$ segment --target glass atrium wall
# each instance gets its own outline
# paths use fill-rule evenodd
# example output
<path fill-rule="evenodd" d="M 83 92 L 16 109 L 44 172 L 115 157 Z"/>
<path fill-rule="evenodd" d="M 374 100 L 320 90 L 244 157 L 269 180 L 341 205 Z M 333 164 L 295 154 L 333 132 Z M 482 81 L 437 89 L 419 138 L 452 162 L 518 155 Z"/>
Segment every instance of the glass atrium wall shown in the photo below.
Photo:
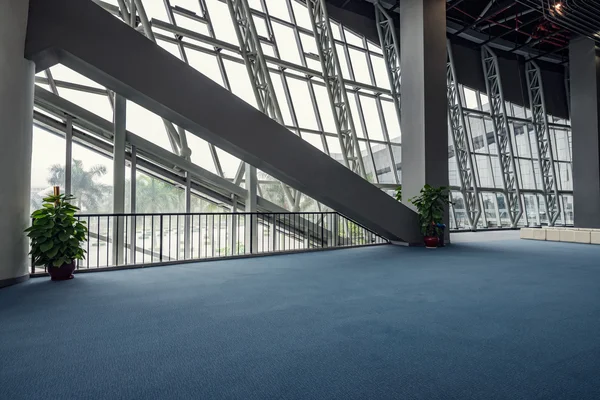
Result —
<path fill-rule="evenodd" d="M 284 123 L 289 130 L 339 162 L 344 163 L 334 112 L 324 81 L 318 46 L 306 6 L 294 0 L 247 0 Z M 390 194 L 401 181 L 401 136 L 399 118 L 393 101 L 387 68 L 379 43 L 373 43 L 334 21 L 330 21 L 336 50 L 365 171 L 365 178 Z M 259 109 L 230 10 L 225 0 L 142 0 L 143 6 L 157 44 L 253 106 Z M 68 116 L 51 114 L 36 101 L 32 179 L 32 207 L 36 207 L 50 185 L 65 183 L 65 157 L 68 141 L 72 139 L 72 191 L 79 199 L 83 212 L 107 213 L 112 211 L 112 156 L 109 142 L 76 120 L 71 121 L 79 133 L 71 139 L 67 133 Z M 509 226 L 486 95 L 460 86 L 481 204 L 484 209 L 477 228 Z M 519 225 L 535 225 L 547 222 L 544 211 L 536 146 L 528 109 L 507 104 L 524 210 Z M 135 211 L 140 212 L 185 212 L 185 182 L 180 172 L 141 163 L 136 168 Z M 37 74 L 36 84 L 108 121 L 113 120 L 112 95 L 105 88 L 61 65 Z M 558 177 L 562 212 L 558 223 L 572 223 L 571 136 L 568 121 L 551 119 L 552 144 Z M 239 174 L 240 160 L 188 132 L 187 137 L 192 162 L 228 181 L 244 186 L 244 179 Z M 127 105 L 127 130 L 169 151 L 174 151 L 162 118 L 128 100 Z M 294 211 L 317 211 L 327 209 L 304 195 L 292 205 L 279 182 L 259 170 L 259 196 L 277 206 Z M 204 182 L 194 182 L 191 212 L 231 211 L 231 196 L 215 197 L 200 190 Z M 451 228 L 467 229 L 465 205 L 458 187 L 457 168 L 453 147 L 449 146 L 450 183 L 453 187 L 454 206 L 451 213 Z M 98 2 L 120 19 L 117 0 Z M 127 188 L 126 211 L 131 210 L 131 193 Z M 135 27 L 143 33 L 142 18 L 134 20 Z M 127 170 L 127 187 L 131 187 L 132 174 Z"/>

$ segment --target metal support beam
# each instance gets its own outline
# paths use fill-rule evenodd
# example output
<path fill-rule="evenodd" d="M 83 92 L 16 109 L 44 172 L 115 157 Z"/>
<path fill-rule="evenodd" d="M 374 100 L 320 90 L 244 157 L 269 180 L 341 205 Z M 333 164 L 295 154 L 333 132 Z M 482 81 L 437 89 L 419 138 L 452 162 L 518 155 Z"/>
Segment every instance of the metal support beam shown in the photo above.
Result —
<path fill-rule="evenodd" d="M 569 119 L 571 119 L 571 94 L 570 73 L 570 66 L 567 64 L 565 64 L 564 69 L 564 81 L 566 97 L 567 106 L 567 110 Z"/>
<path fill-rule="evenodd" d="M 247 0 L 227 0 L 228 6 L 240 47 L 242 57 L 244 61 L 259 110 L 280 124 L 285 126 L 268 68 L 262 49 L 260 41 Z M 290 188 L 280 182 L 280 184 L 291 207 L 293 208 L 295 204 L 295 197 Z"/>
<path fill-rule="evenodd" d="M 322 67 L 325 84 L 329 97 L 340 144 L 341 150 L 345 165 L 354 172 L 366 179 L 365 170 L 347 95 L 341 68 L 337 53 L 326 6 L 325 0 L 307 0 L 307 6 Z"/>
<path fill-rule="evenodd" d="M 113 164 L 113 213 L 117 214 L 121 214 L 125 212 L 125 161 L 126 139 L 126 109 L 127 99 L 115 93 L 115 102 L 114 117 L 113 121 L 114 127 Z M 114 221 L 113 234 L 113 265 L 122 265 L 124 261 L 124 217 L 116 217 Z"/>
<path fill-rule="evenodd" d="M 488 46 L 482 46 L 481 50 L 482 60 L 488 98 L 490 106 L 490 114 L 492 122 L 494 136 L 502 178 L 502 186 L 504 191 L 509 219 L 512 227 L 516 227 L 522 215 L 523 210 L 513 150 L 510 127 L 508 121 L 501 80 L 497 56 Z"/>
<path fill-rule="evenodd" d="M 400 95 L 401 73 L 400 54 L 399 43 L 393 20 L 379 2 L 374 3 L 375 11 L 376 23 L 385 64 L 389 79 L 392 97 L 399 122 L 401 125 L 401 100 Z"/>
<path fill-rule="evenodd" d="M 187 146 L 187 141 L 186 143 L 186 147 L 184 147 L 181 139 L 174 126 L 170 121 L 163 119 L 164 126 L 172 148 L 173 152 L 189 160 L 190 158 L 191 152 Z M 138 13 L 143 30 L 144 33 L 148 39 L 156 43 L 156 39 L 147 16 L 142 0 L 131 0 L 132 4 L 132 11 L 136 11 Z M 121 12 L 125 22 L 129 24 L 134 20 L 134 14 L 130 18 L 126 18 L 127 10 Z"/>
<path fill-rule="evenodd" d="M 463 111 L 461 98 L 455 70 L 450 40 L 447 40 L 447 47 L 448 58 L 447 67 L 447 89 L 448 111 L 448 118 L 459 176 L 460 187 L 460 191 L 464 199 L 467 218 L 471 229 L 476 229 L 481 213 L 481 208 L 471 153 L 471 148 L 466 129 L 465 118 Z"/>
<path fill-rule="evenodd" d="M 560 215 L 560 206 L 553 153 L 544 98 L 543 84 L 540 67 L 533 60 L 525 64 L 527 84 L 530 102 L 531 116 L 531 120 L 536 138 L 536 142 L 538 153 L 538 159 L 542 183 L 542 187 L 548 224 L 552 227 Z"/>

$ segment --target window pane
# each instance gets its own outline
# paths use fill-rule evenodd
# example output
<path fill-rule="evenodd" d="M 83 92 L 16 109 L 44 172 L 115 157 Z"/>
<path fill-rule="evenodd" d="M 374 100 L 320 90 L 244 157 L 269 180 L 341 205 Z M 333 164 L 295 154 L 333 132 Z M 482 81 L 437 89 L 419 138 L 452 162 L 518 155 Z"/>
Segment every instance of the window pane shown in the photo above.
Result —
<path fill-rule="evenodd" d="M 33 131 L 31 177 L 31 212 L 41 207 L 43 198 L 47 194 L 52 193 L 52 186 L 57 185 L 61 187 L 61 191 L 64 191 L 65 180 L 64 175 L 65 157 L 66 153 L 65 148 L 65 139 L 38 127 L 34 125 Z"/>
<path fill-rule="evenodd" d="M 75 204 L 80 208 L 82 213 L 113 213 L 112 193 L 113 187 L 113 163 L 111 159 L 75 143 L 73 144 L 72 183 L 72 191 L 75 198 Z"/>

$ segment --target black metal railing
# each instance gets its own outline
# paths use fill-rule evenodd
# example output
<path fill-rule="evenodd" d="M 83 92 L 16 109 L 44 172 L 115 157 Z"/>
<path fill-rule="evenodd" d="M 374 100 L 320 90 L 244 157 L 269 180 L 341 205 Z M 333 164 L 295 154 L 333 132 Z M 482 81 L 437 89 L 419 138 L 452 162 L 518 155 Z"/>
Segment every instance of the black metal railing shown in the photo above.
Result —
<path fill-rule="evenodd" d="M 83 244 L 87 254 L 85 260 L 78 260 L 77 269 L 87 269 L 168 263 L 259 254 L 369 245 L 389 243 L 388 241 L 364 227 L 335 212 L 257 213 L 184 213 L 162 214 L 77 214 L 77 218 L 88 226 L 87 240 Z M 31 266 L 32 273 L 44 273 L 45 267 Z"/>

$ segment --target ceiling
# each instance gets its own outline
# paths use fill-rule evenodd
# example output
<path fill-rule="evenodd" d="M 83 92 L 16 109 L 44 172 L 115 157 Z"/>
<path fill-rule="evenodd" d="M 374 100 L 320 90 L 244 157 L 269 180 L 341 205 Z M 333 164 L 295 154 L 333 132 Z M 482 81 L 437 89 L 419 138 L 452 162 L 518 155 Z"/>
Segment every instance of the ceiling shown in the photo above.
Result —
<path fill-rule="evenodd" d="M 469 41 L 477 45 L 486 44 L 503 51 L 520 55 L 528 59 L 540 59 L 556 63 L 565 63 L 568 59 L 568 44 L 570 39 L 578 35 L 583 35 L 594 39 L 600 46 L 600 0 L 447 0 L 447 26 L 448 36 L 453 39 Z M 326 0 L 330 5 L 374 20 L 373 3 L 378 0 Z M 400 0 L 379 0 L 380 4 L 389 11 L 398 24 Z"/>

